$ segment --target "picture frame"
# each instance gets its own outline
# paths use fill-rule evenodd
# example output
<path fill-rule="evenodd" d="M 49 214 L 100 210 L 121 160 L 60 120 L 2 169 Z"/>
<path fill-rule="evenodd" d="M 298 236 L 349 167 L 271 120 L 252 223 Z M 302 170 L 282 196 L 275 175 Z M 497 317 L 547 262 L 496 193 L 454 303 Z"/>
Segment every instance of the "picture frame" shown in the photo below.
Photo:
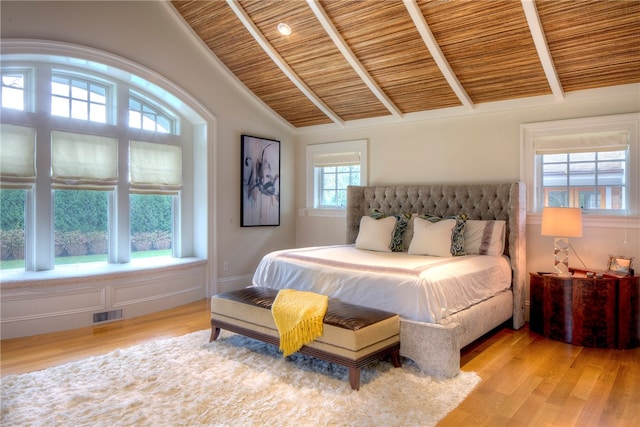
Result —
<path fill-rule="evenodd" d="M 242 175 L 241 216 L 241 227 L 269 226 L 280 226 L 280 141 L 243 134 L 241 138 L 241 171 Z"/>
<path fill-rule="evenodd" d="M 623 276 L 632 275 L 633 271 L 632 264 L 634 257 L 616 256 L 610 254 L 607 266 L 607 273 L 618 276 Z"/>

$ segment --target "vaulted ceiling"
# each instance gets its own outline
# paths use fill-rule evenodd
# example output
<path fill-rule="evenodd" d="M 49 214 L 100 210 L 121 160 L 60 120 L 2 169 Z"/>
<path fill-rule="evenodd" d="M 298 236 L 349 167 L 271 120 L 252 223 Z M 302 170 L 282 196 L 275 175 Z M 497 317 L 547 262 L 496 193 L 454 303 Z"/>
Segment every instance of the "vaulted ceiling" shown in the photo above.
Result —
<path fill-rule="evenodd" d="M 271 109 L 296 128 L 391 116 L 401 118 L 408 114 L 447 108 L 473 109 L 480 104 L 546 95 L 561 99 L 569 92 L 640 82 L 640 0 L 583 1 L 537 0 L 385 0 L 237 0 L 189 1 L 173 0 L 174 7 L 201 40 L 232 74 Z M 287 23 L 293 32 L 288 36 L 279 34 L 278 23 Z"/>

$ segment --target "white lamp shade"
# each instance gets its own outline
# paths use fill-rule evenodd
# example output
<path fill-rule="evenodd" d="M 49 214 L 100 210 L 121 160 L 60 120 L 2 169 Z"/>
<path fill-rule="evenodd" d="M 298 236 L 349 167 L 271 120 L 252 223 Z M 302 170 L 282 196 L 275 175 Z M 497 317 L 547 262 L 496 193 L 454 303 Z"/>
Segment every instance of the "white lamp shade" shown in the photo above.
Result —
<path fill-rule="evenodd" d="M 541 233 L 543 235 L 563 237 L 582 237 L 582 212 L 580 208 L 543 207 Z"/>

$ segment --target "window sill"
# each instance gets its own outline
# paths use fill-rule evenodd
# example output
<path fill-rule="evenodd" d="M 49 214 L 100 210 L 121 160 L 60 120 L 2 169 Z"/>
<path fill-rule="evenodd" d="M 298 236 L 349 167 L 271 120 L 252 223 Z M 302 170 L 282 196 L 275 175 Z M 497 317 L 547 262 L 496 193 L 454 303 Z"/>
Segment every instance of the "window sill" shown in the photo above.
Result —
<path fill-rule="evenodd" d="M 346 209 L 332 209 L 328 208 L 324 209 L 312 208 L 303 208 L 299 210 L 299 216 L 322 217 L 327 217 L 346 218 Z"/>
<path fill-rule="evenodd" d="M 91 263 L 56 266 L 56 269 L 35 272 L 18 269 L 0 271 L 0 290 L 20 288 L 36 288 L 69 285 L 81 283 L 85 284 L 95 282 L 114 279 L 123 276 L 147 275 L 150 270 L 157 271 L 172 271 L 190 268 L 207 263 L 205 259 L 197 258 L 181 258 L 160 257 L 135 260 L 129 263 L 123 264 Z"/>

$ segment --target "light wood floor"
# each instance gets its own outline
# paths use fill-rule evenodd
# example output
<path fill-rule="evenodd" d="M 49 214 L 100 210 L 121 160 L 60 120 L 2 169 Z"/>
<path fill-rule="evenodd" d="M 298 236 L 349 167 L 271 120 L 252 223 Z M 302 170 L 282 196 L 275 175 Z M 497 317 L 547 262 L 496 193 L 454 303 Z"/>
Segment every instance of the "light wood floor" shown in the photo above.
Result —
<path fill-rule="evenodd" d="M 622 350 L 590 349 L 552 341 L 543 338 L 524 327 L 518 331 L 502 328 L 464 349 L 462 355 L 462 370 L 476 372 L 483 380 L 460 406 L 450 413 L 439 425 L 448 426 L 638 426 L 640 418 L 640 349 Z M 177 308 L 150 315 L 109 324 L 63 332 L 1 341 L 1 376 L 37 370 L 155 339 L 182 335 L 191 332 L 209 328 L 209 303 L 206 299 Z"/>

